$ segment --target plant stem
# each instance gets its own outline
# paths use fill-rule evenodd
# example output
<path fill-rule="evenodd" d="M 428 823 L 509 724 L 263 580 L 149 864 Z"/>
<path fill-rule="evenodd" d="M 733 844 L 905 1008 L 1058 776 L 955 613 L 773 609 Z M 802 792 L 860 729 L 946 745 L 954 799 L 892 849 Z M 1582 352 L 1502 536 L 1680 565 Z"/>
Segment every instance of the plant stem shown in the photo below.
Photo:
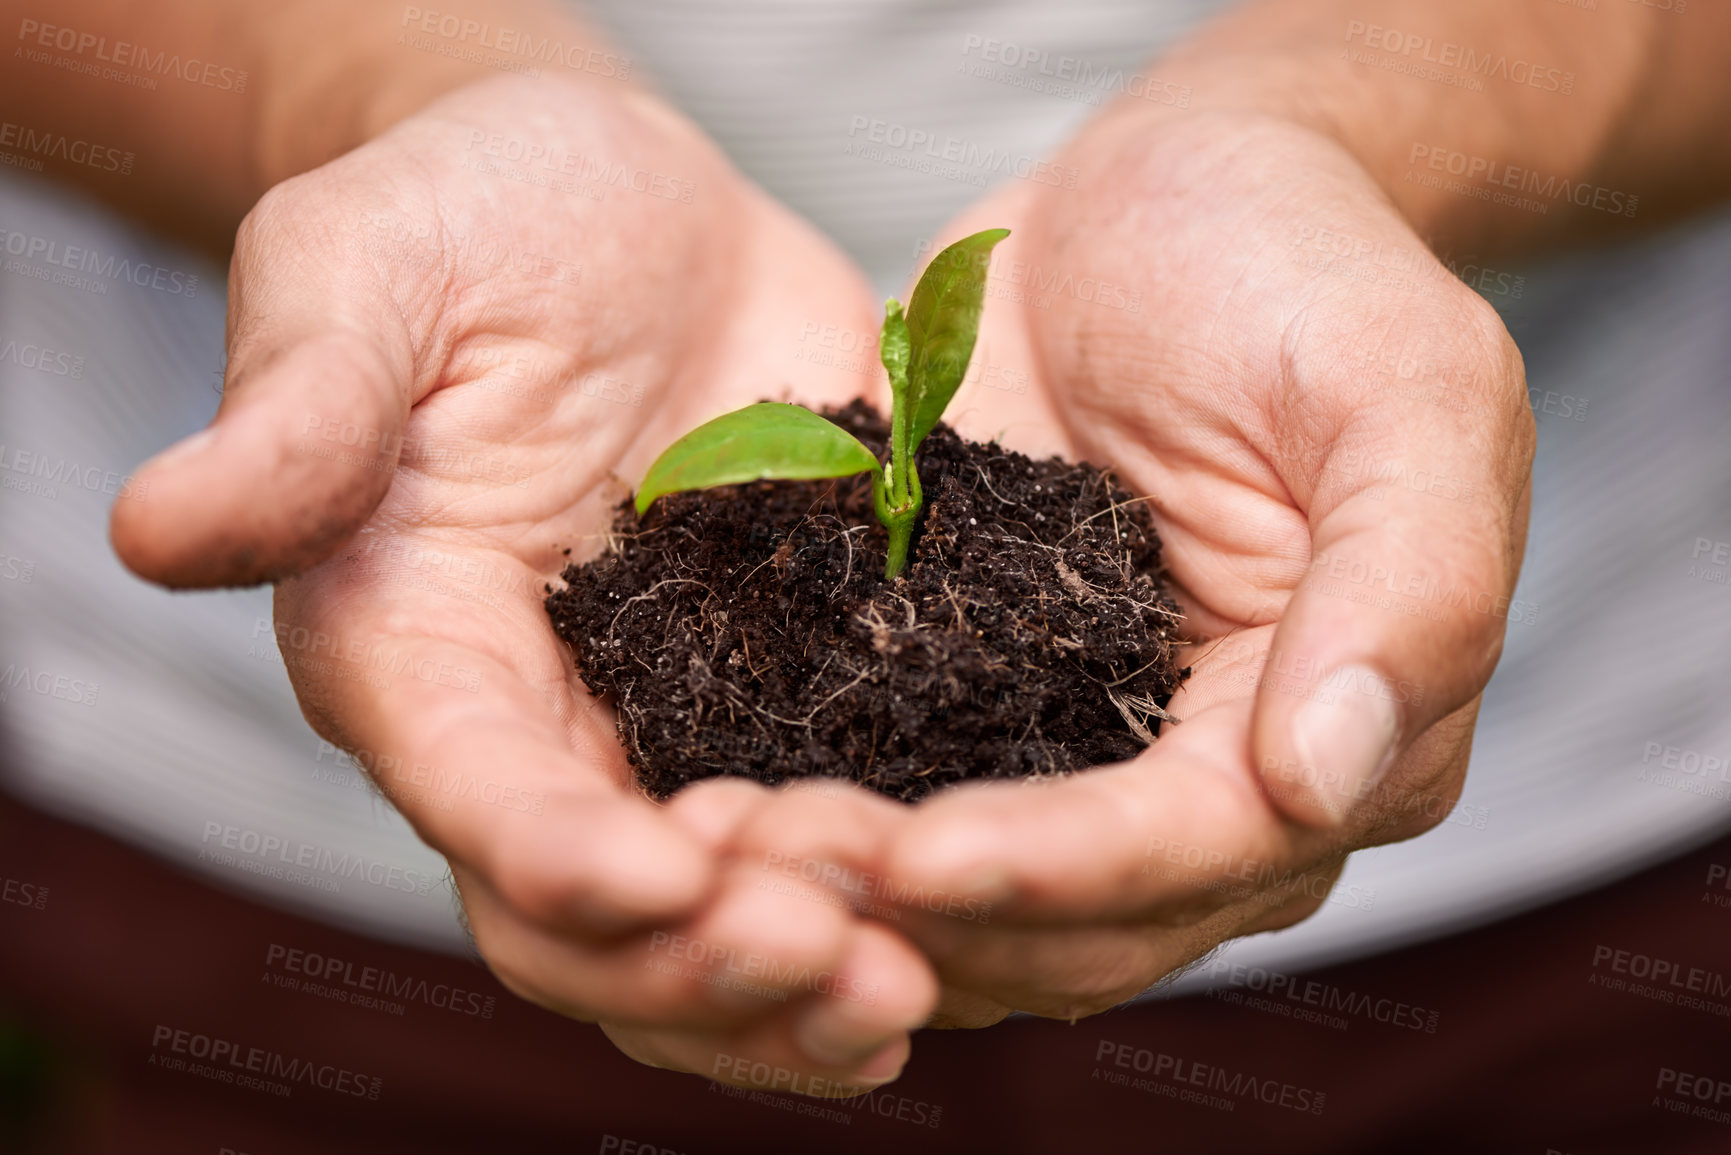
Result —
<path fill-rule="evenodd" d="M 905 340 L 906 328 L 901 305 L 892 297 L 886 304 L 885 330 L 880 342 L 880 354 L 888 373 L 892 397 L 891 427 L 889 445 L 891 461 L 889 505 L 898 511 L 906 506 L 910 497 L 907 445 L 910 422 L 908 411 L 908 352 Z"/>
<path fill-rule="evenodd" d="M 912 532 L 923 499 L 912 451 L 912 416 L 910 409 L 909 367 L 910 351 L 908 332 L 900 303 L 892 298 L 886 303 L 885 322 L 880 338 L 880 357 L 888 373 L 892 396 L 890 460 L 874 481 L 874 507 L 889 536 L 885 580 L 893 580 L 905 566 Z"/>
<path fill-rule="evenodd" d="M 922 496 L 917 469 L 909 459 L 905 472 L 910 493 L 908 500 L 899 508 L 889 508 L 888 503 L 880 503 L 879 517 L 888 530 L 888 554 L 885 573 L 885 580 L 893 580 L 905 566 L 912 532 L 922 505 Z M 905 473 L 901 467 L 895 466 L 893 471 L 899 481 Z"/>
<path fill-rule="evenodd" d="M 907 552 L 911 538 L 911 523 L 897 522 L 888 528 L 888 553 L 885 574 L 885 580 L 893 580 L 905 566 Z"/>

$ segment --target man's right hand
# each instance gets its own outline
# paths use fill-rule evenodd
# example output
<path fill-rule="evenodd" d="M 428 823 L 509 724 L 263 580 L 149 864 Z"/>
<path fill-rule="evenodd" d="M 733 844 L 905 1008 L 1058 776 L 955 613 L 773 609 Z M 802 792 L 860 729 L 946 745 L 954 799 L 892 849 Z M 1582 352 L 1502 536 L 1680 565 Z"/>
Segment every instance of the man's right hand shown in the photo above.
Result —
<path fill-rule="evenodd" d="M 793 357 L 802 338 L 827 326 L 875 333 L 874 309 L 862 279 L 830 245 L 739 177 L 693 127 L 647 95 L 510 78 L 462 88 L 345 156 L 274 187 L 242 225 L 230 276 L 227 389 L 214 425 L 143 467 L 151 499 L 118 504 L 111 529 L 117 551 L 141 576 L 180 588 L 277 581 L 277 637 L 304 713 L 321 734 L 356 754 L 424 839 L 449 859 L 480 953 L 514 992 L 574 1017 L 598 1020 L 638 1060 L 750 1083 L 756 1063 L 826 1081 L 801 1088 L 836 1093 L 893 1078 L 937 996 L 930 966 L 896 933 L 828 906 L 758 888 L 759 871 L 724 864 L 719 852 L 751 806 L 748 786 L 733 807 L 655 807 L 634 791 L 610 710 L 588 697 L 541 604 L 566 551 L 596 553 L 624 487 L 676 436 L 718 413 L 772 395 L 823 405 L 857 395 L 867 377 Z"/>

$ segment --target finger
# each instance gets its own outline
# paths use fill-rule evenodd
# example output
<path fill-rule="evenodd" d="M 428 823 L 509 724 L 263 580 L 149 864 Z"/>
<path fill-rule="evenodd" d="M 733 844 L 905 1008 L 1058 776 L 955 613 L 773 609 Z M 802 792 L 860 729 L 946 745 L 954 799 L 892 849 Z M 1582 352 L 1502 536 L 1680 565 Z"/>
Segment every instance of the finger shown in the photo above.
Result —
<path fill-rule="evenodd" d="M 847 1070 L 818 1066 L 789 1044 L 784 1026 L 762 1027 L 726 1035 L 664 1030 L 601 1022 L 604 1033 L 629 1058 L 655 1068 L 700 1075 L 724 1085 L 817 1098 L 850 1099 L 896 1079 L 911 1054 L 911 1039 L 903 1034 L 870 1059 Z"/>
<path fill-rule="evenodd" d="M 1157 920 L 1172 925 L 1193 922 L 1287 874 L 1326 845 L 1327 836 L 1287 824 L 1267 802 L 1248 759 L 1249 698 L 1238 697 L 1194 711 L 1133 762 L 1087 770 L 1050 785 L 984 785 L 953 788 L 922 804 L 886 850 L 886 872 L 896 895 L 915 894 L 930 911 L 932 894 L 954 897 L 937 905 L 967 923 L 985 911 L 992 926 L 1006 920 L 1056 926 L 1107 918 Z"/>
<path fill-rule="evenodd" d="M 1332 865 L 1326 865 L 1308 873 L 1305 883 L 1298 887 L 1277 887 L 1255 897 L 1253 905 L 1245 907 L 1251 913 L 1235 928 L 1234 937 L 1283 929 L 1295 925 L 1316 913 L 1327 900 L 1345 867 L 1345 858 Z"/>
<path fill-rule="evenodd" d="M 308 644 L 284 646 L 284 660 L 304 711 L 319 732 L 356 755 L 422 838 L 449 858 L 485 877 L 504 902 L 547 929 L 599 936 L 686 916 L 704 901 L 717 880 L 714 858 L 690 833 L 625 785 L 630 770 L 610 729 L 575 708 L 554 646 L 512 654 L 498 623 L 480 622 L 471 645 L 437 638 L 396 636 L 367 624 L 364 606 L 314 590 L 329 575 L 279 585 L 277 620 L 298 623 L 287 636 Z M 398 611 L 412 621 L 417 600 L 405 593 Z M 530 665 L 541 688 L 534 688 L 514 667 Z M 446 613 L 447 629 L 463 629 L 467 620 Z"/>
<path fill-rule="evenodd" d="M 631 1023 L 648 1019 L 690 1027 L 721 1027 L 745 1019 L 729 1007 L 714 1004 L 706 995 L 699 967 L 645 965 L 644 959 L 651 956 L 651 932 L 637 932 L 608 939 L 581 939 L 549 932 L 540 924 L 523 917 L 482 876 L 460 865 L 452 867 L 471 935 L 484 962 L 505 987 L 520 998 L 575 1020 L 594 1021 L 609 1013 Z"/>
<path fill-rule="evenodd" d="M 969 992 L 975 1010 L 995 1007 L 1069 1021 L 1108 1010 L 1148 990 L 1166 976 L 1207 953 L 1226 938 L 1242 933 L 1241 925 L 1270 908 L 1253 899 L 1221 909 L 1203 921 L 1177 928 L 1145 924 L 1105 924 L 1059 929 L 1013 925 L 969 926 L 944 925 L 941 920 L 918 918 L 907 930 L 932 959 L 947 989 Z"/>
<path fill-rule="evenodd" d="M 735 871 L 713 902 L 688 921 L 604 939 L 560 933 L 524 916 L 481 876 L 457 869 L 477 948 L 503 982 L 520 996 L 571 1017 L 659 1029 L 729 1030 L 771 1016 L 808 996 L 842 990 L 851 979 L 839 979 L 856 931 L 847 913 L 832 908 L 812 910 L 802 903 L 755 887 L 755 872 Z"/>
<path fill-rule="evenodd" d="M 826 780 L 794 783 L 778 791 L 739 826 L 731 848 L 743 866 L 759 871 L 760 885 L 814 903 L 830 903 L 863 910 L 882 906 L 882 853 L 893 833 L 911 819 L 911 809 L 851 784 Z"/>
<path fill-rule="evenodd" d="M 1218 909 L 1200 921 L 1180 926 L 1139 923 L 1057 928 L 1011 924 L 975 926 L 918 916 L 905 929 L 931 959 L 946 989 L 940 1012 L 962 1020 L 944 1025 L 987 1025 L 1012 1011 L 1070 1020 L 1104 1011 L 1143 993 L 1231 938 L 1288 927 L 1315 913 L 1326 902 L 1344 866 L 1344 859 L 1302 873 L 1297 879 L 1272 886 Z"/>
<path fill-rule="evenodd" d="M 856 924 L 848 953 L 826 989 L 742 1031 L 718 1033 L 621 1028 L 610 1022 L 603 1027 L 628 1055 L 653 1065 L 695 1072 L 728 1084 L 827 1096 L 847 1096 L 896 1078 L 911 1051 L 909 1033 L 927 1020 L 938 1002 L 937 980 L 919 952 L 893 932 L 868 922 Z"/>
<path fill-rule="evenodd" d="M 1015 1012 L 1011 1007 L 974 991 L 946 984 L 942 988 L 939 1004 L 927 1024 L 926 1028 L 935 1030 L 980 1029 L 994 1025 Z"/>
<path fill-rule="evenodd" d="M 773 796 L 767 788 L 751 780 L 734 776 L 721 776 L 693 783 L 680 790 L 669 802 L 666 813 L 711 851 L 720 852 L 734 840 L 736 833 L 755 811 L 769 804 Z"/>
<path fill-rule="evenodd" d="M 1330 445 L 1329 459 L 1366 455 L 1452 477 L 1476 499 L 1441 501 L 1420 487 L 1401 484 L 1378 487 L 1363 469 L 1324 467 L 1311 507 L 1312 557 L 1308 572 L 1282 614 L 1258 697 L 1253 732 L 1256 763 L 1271 797 L 1284 812 L 1306 823 L 1336 827 L 1377 785 L 1416 736 L 1475 697 L 1487 682 L 1500 654 L 1525 531 L 1524 476 L 1531 458 L 1532 422 L 1524 404 L 1518 354 L 1489 308 L 1468 310 L 1457 337 L 1458 360 L 1477 392 L 1473 414 L 1416 417 L 1403 401 L 1359 408 Z"/>
<path fill-rule="evenodd" d="M 213 425 L 146 463 L 138 472 L 149 499 L 115 503 L 109 532 L 122 561 L 142 577 L 180 588 L 254 584 L 303 570 L 330 555 L 371 514 L 390 485 L 412 396 L 411 340 L 403 317 L 372 262 L 355 259 L 358 246 L 317 216 L 329 177 L 317 172 L 279 186 L 260 201 L 241 227 L 231 271 L 228 363 L 223 401 Z"/>
<path fill-rule="evenodd" d="M 850 1070 L 882 1059 L 886 1048 L 893 1048 L 929 1017 L 937 1002 L 938 985 L 935 974 L 920 953 L 898 934 L 873 922 L 856 922 L 851 951 L 839 969 L 831 992 L 799 1010 L 791 1035 L 800 1053 L 815 1063 Z"/>

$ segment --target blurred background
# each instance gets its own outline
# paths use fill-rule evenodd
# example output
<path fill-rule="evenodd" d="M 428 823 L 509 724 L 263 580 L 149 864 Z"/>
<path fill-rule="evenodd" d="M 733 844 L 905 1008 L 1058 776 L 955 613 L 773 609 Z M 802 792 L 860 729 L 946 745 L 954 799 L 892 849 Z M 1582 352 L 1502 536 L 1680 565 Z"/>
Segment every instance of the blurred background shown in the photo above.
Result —
<path fill-rule="evenodd" d="M 1073 1025 L 1018 1019 L 986 1032 L 923 1036 L 905 1078 L 868 1098 L 831 1104 L 736 1092 L 631 1064 L 591 1027 L 561 1020 L 509 996 L 473 955 L 442 860 L 299 715 L 272 631 L 269 589 L 173 595 L 129 576 L 105 540 L 109 506 L 131 498 L 129 470 L 210 420 L 222 391 L 225 270 L 68 191 L 60 160 L 10 153 L 0 171 L 0 974 L 0 1151 L 271 1152 L 1081 1150 L 1116 1142 L 1174 1150 L 1387 1151 L 1598 1151 L 1731 1149 L 1731 1092 L 1691 1116 L 1688 1076 L 1731 1080 L 1724 1044 L 1731 1011 L 1731 677 L 1731 215 L 1704 218 L 1639 242 L 1518 268 L 1488 268 L 1473 254 L 1439 254 L 1499 310 L 1525 355 L 1539 437 L 1529 549 L 1502 664 L 1487 694 L 1465 796 L 1443 825 L 1418 840 L 1355 855 L 1323 911 L 1293 929 L 1235 942 L 1143 1003 Z M 861 124 L 879 120 L 1030 157 L 1046 156 L 1117 90 L 1053 77 L 1052 60 L 1073 57 L 1179 103 L 1141 63 L 1218 5 L 1091 3 L 1071 13 L 1040 4 L 617 3 L 591 5 L 638 64 L 757 180 L 848 248 L 884 293 L 899 291 L 933 232 L 1002 175 L 861 149 Z M 244 1086 L 158 1063 L 173 1032 L 347 1072 L 375 1094 Z M 1306 1095 L 1181 1098 L 1177 1084 L 1135 1082 L 1188 1061 Z M 55 278 L 50 246 L 83 246 L 133 273 Z M 311 848 L 312 871 L 283 871 L 280 848 Z M 1416 394 L 1446 387 L 1400 365 L 1393 375 Z M 353 977 L 369 968 L 391 976 L 390 995 Z M 977 380 L 956 405 L 990 404 Z M 1415 1092 L 1442 1085 L 1451 1111 Z"/>

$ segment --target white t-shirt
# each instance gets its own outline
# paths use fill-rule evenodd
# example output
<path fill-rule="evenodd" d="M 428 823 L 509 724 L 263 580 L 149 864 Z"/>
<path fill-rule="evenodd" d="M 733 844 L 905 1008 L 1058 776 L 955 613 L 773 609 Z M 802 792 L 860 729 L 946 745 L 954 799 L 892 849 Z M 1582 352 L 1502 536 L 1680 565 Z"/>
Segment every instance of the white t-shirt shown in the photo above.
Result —
<path fill-rule="evenodd" d="M 442 862 L 300 718 L 275 648 L 266 590 L 172 596 L 127 576 L 106 546 L 106 511 L 135 463 L 208 421 L 219 397 L 224 305 L 220 271 L 39 180 L 0 169 L 0 225 L 11 262 L 0 280 L 0 727 L 15 758 L 8 785 L 39 806 L 90 824 L 262 899 L 381 938 L 465 950 Z M 1525 353 L 1539 433 L 1530 543 L 1502 664 L 1486 696 L 1465 796 L 1444 824 L 1422 838 L 1355 856 L 1323 911 L 1298 927 L 1234 944 L 1232 961 L 1289 970 L 1429 937 L 1588 888 L 1731 829 L 1731 720 L 1725 708 L 1731 652 L 1731 367 L 1731 218 L 1720 215 L 1639 244 L 1483 279 Z M 923 6 L 880 0 L 611 0 L 592 6 L 643 71 L 704 126 L 752 177 L 837 238 L 886 292 L 901 290 L 920 243 L 984 189 L 1051 151 L 1121 86 L 1164 102 L 1184 98 L 1143 61 L 1216 7 L 1203 1 L 984 2 Z M 27 252 L 33 240 L 85 246 L 152 269 L 151 277 L 52 284 Z M 959 140 L 932 153 L 893 140 Z"/>

